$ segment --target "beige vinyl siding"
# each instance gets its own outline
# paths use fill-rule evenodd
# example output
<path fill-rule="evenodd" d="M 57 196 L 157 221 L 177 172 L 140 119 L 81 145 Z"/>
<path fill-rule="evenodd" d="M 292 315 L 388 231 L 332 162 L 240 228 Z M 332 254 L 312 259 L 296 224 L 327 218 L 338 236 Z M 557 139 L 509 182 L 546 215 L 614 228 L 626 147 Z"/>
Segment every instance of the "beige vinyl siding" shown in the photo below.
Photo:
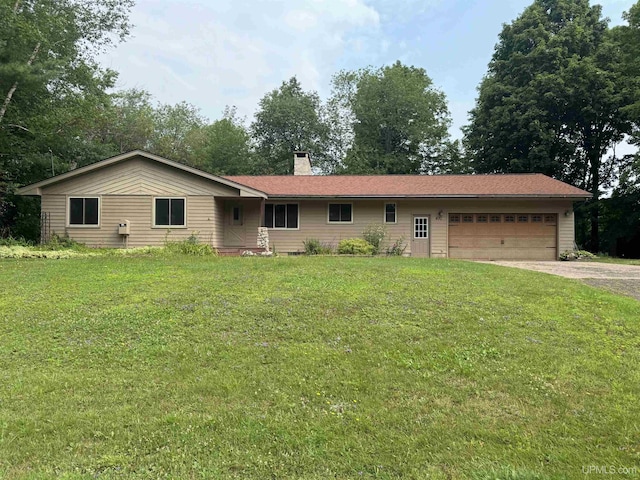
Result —
<path fill-rule="evenodd" d="M 261 200 L 244 200 L 244 208 L 246 232 L 246 237 L 247 247 L 256 248 L 258 243 L 258 230 L 261 224 Z"/>
<path fill-rule="evenodd" d="M 223 246 L 224 238 L 225 216 L 225 199 L 215 198 L 214 203 L 214 234 L 213 247 L 219 247 Z"/>
<path fill-rule="evenodd" d="M 302 251 L 304 239 L 315 238 L 335 246 L 343 239 L 361 236 L 367 225 L 384 223 L 384 203 L 396 203 L 397 224 L 386 224 L 389 242 L 404 237 L 407 248 L 404 254 L 410 254 L 413 215 L 430 215 L 430 257 L 448 257 L 448 213 L 555 213 L 558 219 L 558 253 L 574 248 L 574 219 L 571 200 L 558 200 L 426 199 L 385 199 L 366 200 L 343 199 L 321 200 L 268 199 L 268 203 L 299 203 L 299 228 L 295 230 L 269 229 L 271 247 L 282 253 Z M 45 188 L 42 197 L 42 211 L 50 215 L 51 231 L 62 235 L 67 234 L 72 238 L 92 246 L 120 247 L 124 244 L 117 232 L 117 224 L 128 219 L 132 225 L 128 246 L 163 245 L 168 228 L 152 228 L 152 204 L 154 195 L 114 195 L 100 194 L 96 187 L 86 184 L 81 191 L 79 185 L 64 194 L 52 194 Z M 181 187 L 181 192 L 169 191 L 177 185 L 170 176 L 157 196 L 183 196 L 187 198 L 187 229 L 173 228 L 169 239 L 184 239 L 194 232 L 198 232 L 200 239 L 218 247 L 224 247 L 224 231 L 228 222 L 224 205 L 232 199 L 216 198 L 211 194 L 196 195 L 183 192 L 188 186 Z M 67 195 L 100 195 L 100 227 L 67 227 Z M 236 197 L 233 201 L 244 205 L 246 247 L 257 247 L 257 233 L 261 220 L 261 200 Z M 348 224 L 328 223 L 328 203 L 353 203 L 353 222 Z"/>
<path fill-rule="evenodd" d="M 558 253 L 560 254 L 565 251 L 574 249 L 575 237 L 575 217 L 572 209 L 572 205 L 568 204 L 565 208 L 558 212 Z M 568 215 L 564 214 L 568 211 Z"/>
<path fill-rule="evenodd" d="M 75 240 L 93 247 L 124 247 L 124 238 L 118 234 L 118 224 L 128 219 L 130 225 L 130 233 L 127 246 L 134 247 L 151 245 L 160 246 L 167 240 L 176 240 L 184 239 L 196 232 L 202 242 L 213 243 L 216 236 L 216 227 L 214 201 L 214 196 L 186 196 L 186 210 L 187 228 L 153 228 L 153 196 L 139 195 L 100 195 L 100 227 L 75 227 L 67 226 L 68 197 L 64 195 L 42 195 L 42 211 L 49 213 L 51 220 L 51 231 L 61 235 L 67 235 Z"/>
<path fill-rule="evenodd" d="M 183 171 L 138 156 L 124 162 L 90 172 L 50 186 L 43 188 L 43 194 L 86 195 L 169 195 L 173 196 L 198 195 L 235 196 L 239 195 L 239 190 L 204 179 Z"/>
<path fill-rule="evenodd" d="M 50 233 L 59 235 L 60 236 L 65 236 L 66 232 L 67 198 L 65 195 L 42 195 L 41 200 L 41 212 L 45 213 L 49 216 L 50 228 Z"/>
<path fill-rule="evenodd" d="M 323 242 L 337 247 L 340 240 L 348 238 L 361 237 L 364 230 L 369 224 L 382 224 L 384 220 L 384 204 L 392 202 L 397 204 L 396 216 L 398 223 L 385 225 L 392 242 L 404 235 L 407 242 L 410 238 L 412 207 L 411 202 L 388 200 L 360 200 L 346 199 L 324 200 L 270 200 L 266 202 L 299 203 L 299 229 L 269 229 L 269 236 L 270 243 L 278 252 L 295 252 L 303 250 L 303 241 L 309 238 L 316 238 Z M 352 223 L 328 223 L 328 203 L 352 203 Z M 430 213 L 422 210 L 418 213 Z"/>
<path fill-rule="evenodd" d="M 572 200 L 541 200 L 448 199 L 397 199 L 363 200 L 343 199 L 321 200 L 288 200 L 269 199 L 268 202 L 299 203 L 300 224 L 298 230 L 269 230 L 270 243 L 281 253 L 303 251 L 303 241 L 308 238 L 315 238 L 335 246 L 344 238 L 360 237 L 368 224 L 383 224 L 385 203 L 392 202 L 397 203 L 397 224 L 386 224 L 391 243 L 403 235 L 407 244 L 406 254 L 410 254 L 410 242 L 412 234 L 412 215 L 430 215 L 430 257 L 448 257 L 448 213 L 555 213 L 558 217 L 558 251 L 561 252 L 572 247 L 574 239 L 573 222 L 573 214 L 565 216 L 566 211 L 572 212 Z M 353 203 L 353 223 L 345 224 L 328 223 L 327 210 L 329 203 Z M 441 219 L 437 215 L 442 211 Z"/>

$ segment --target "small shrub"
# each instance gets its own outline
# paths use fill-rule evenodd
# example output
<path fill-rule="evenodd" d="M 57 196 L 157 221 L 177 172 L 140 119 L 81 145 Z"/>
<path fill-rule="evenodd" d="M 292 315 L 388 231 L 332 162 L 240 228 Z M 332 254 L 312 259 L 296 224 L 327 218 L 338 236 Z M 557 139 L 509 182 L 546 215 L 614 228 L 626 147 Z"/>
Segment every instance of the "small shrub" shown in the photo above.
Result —
<path fill-rule="evenodd" d="M 350 239 L 345 239 L 340 241 L 338 245 L 338 254 L 364 255 L 372 255 L 374 251 L 374 247 L 370 243 L 365 240 L 361 238 L 352 238 Z"/>
<path fill-rule="evenodd" d="M 49 241 L 36 247 L 39 250 L 45 251 L 49 251 L 72 250 L 83 251 L 87 250 L 87 246 L 83 244 L 72 239 L 67 236 L 62 237 L 55 233 L 53 233 Z"/>
<path fill-rule="evenodd" d="M 364 240 L 373 246 L 373 254 L 378 254 L 382 251 L 383 247 L 384 240 L 387 235 L 387 230 L 385 226 L 381 224 L 371 224 L 366 227 L 362 234 Z"/>
<path fill-rule="evenodd" d="M 389 256 L 402 256 L 407 248 L 404 235 L 398 239 L 386 249 L 386 254 Z"/>
<path fill-rule="evenodd" d="M 11 236 L 4 238 L 0 238 L 0 246 L 32 246 L 33 244 L 32 242 L 28 241 L 21 237 L 19 238 L 15 238 Z"/>
<path fill-rule="evenodd" d="M 310 238 L 303 241 L 304 251 L 305 255 L 329 255 L 333 253 L 333 249 L 331 245 L 322 242 L 318 239 L 314 238 Z"/>
<path fill-rule="evenodd" d="M 560 260 L 567 261 L 590 259 L 596 258 L 597 256 L 587 251 L 581 250 L 572 251 L 568 250 L 563 252 L 559 255 Z"/>
<path fill-rule="evenodd" d="M 196 256 L 217 256 L 217 252 L 211 245 L 204 243 L 200 243 L 196 233 L 194 232 L 186 239 L 182 241 L 169 241 L 165 238 L 165 252 L 171 254 L 180 254 Z"/>

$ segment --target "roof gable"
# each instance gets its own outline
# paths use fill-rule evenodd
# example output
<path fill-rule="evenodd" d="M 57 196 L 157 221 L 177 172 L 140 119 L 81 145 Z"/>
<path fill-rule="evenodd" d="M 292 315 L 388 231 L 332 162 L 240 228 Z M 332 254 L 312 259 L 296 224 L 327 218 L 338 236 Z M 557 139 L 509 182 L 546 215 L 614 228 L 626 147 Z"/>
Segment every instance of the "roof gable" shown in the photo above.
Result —
<path fill-rule="evenodd" d="M 113 164 L 106 168 L 93 170 L 78 176 L 72 177 L 41 188 L 44 194 L 81 195 L 161 195 L 173 196 L 194 195 L 239 196 L 239 189 L 235 188 L 197 176 L 191 174 L 142 157 L 135 157 L 123 162 Z"/>
<path fill-rule="evenodd" d="M 153 195 L 164 194 L 168 195 L 177 194 L 213 194 L 217 195 L 266 197 L 265 193 L 245 185 L 145 152 L 137 150 L 114 157 L 20 188 L 17 193 L 24 195 L 40 195 L 44 189 L 47 193 L 70 194 L 119 194 L 123 195 L 148 194 Z"/>

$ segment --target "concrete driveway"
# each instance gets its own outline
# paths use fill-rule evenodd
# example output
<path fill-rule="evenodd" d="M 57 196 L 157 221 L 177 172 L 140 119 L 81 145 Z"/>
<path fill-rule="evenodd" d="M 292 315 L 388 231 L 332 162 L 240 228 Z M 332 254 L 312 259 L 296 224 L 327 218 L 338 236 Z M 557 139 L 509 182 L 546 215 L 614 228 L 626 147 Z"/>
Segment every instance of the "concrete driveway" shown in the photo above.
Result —
<path fill-rule="evenodd" d="M 615 264 L 592 262 L 532 261 L 493 261 L 486 263 L 537 271 L 579 280 L 590 285 L 606 289 L 615 293 L 626 295 L 640 300 L 640 266 L 634 265 Z"/>

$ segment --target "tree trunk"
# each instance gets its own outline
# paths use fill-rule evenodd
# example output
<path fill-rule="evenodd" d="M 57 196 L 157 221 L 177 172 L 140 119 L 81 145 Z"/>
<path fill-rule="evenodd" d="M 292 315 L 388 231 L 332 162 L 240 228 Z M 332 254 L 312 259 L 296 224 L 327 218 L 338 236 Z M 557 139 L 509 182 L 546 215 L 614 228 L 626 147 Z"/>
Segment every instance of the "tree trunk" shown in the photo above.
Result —
<path fill-rule="evenodd" d="M 600 174 L 599 170 L 600 164 L 600 149 L 595 147 L 587 154 L 591 157 L 590 161 L 592 182 L 591 189 L 592 197 L 589 211 L 590 215 L 591 232 L 590 233 L 590 251 L 593 253 L 598 253 L 600 245 L 599 244 L 599 199 L 600 191 L 599 193 Z"/>
<path fill-rule="evenodd" d="M 0 109 L 0 123 L 1 123 L 6 113 L 6 111 L 16 90 L 18 86 L 18 82 L 16 81 L 9 90 L 6 96 Z M 27 62 L 27 66 L 31 66 L 39 52 L 41 45 L 40 41 L 36 46 L 32 54 Z M 16 8 L 19 4 L 17 1 Z"/>

